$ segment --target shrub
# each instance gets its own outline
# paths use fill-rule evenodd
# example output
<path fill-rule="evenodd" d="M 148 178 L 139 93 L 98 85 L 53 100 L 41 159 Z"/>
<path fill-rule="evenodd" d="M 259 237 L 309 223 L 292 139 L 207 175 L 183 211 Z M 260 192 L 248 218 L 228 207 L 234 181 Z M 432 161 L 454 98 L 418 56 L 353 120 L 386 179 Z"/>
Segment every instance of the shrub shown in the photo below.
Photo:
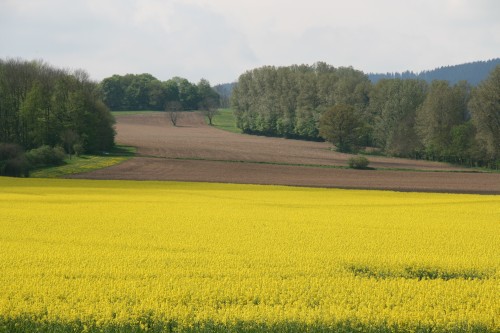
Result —
<path fill-rule="evenodd" d="M 22 147 L 16 144 L 8 143 L 0 143 L 0 175 L 18 177 L 29 176 L 29 164 L 25 157 Z"/>
<path fill-rule="evenodd" d="M 30 166 L 23 154 L 21 156 L 1 162 L 0 163 L 0 174 L 5 176 L 18 177 L 29 177 Z"/>
<path fill-rule="evenodd" d="M 82 144 L 80 143 L 75 143 L 73 146 L 73 150 L 77 157 L 78 156 L 79 156 L 84 153 L 84 148 Z"/>
<path fill-rule="evenodd" d="M 7 160 L 21 156 L 24 152 L 21 146 L 17 144 L 11 143 L 0 143 L 0 161 L 4 161 Z"/>
<path fill-rule="evenodd" d="M 63 148 L 59 147 L 55 147 L 53 148 L 49 146 L 45 145 L 38 148 L 32 150 L 25 154 L 27 158 L 33 168 L 37 168 L 47 166 L 55 166 L 60 165 L 64 163 L 65 155 Z"/>
<path fill-rule="evenodd" d="M 362 156 L 357 156 L 349 159 L 348 163 L 350 168 L 357 169 L 367 169 L 368 165 L 369 165 L 369 161 L 366 157 Z"/>

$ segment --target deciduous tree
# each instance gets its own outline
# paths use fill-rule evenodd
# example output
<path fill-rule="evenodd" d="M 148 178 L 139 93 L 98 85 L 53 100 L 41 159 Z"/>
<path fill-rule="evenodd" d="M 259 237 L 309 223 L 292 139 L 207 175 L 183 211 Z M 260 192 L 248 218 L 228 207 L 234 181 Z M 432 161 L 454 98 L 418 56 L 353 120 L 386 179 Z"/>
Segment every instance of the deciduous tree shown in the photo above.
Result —
<path fill-rule="evenodd" d="M 167 112 L 169 120 L 170 120 L 173 126 L 176 126 L 180 110 L 181 112 L 182 110 L 182 106 L 180 102 L 178 101 L 172 101 L 166 103 L 165 111 Z"/>
<path fill-rule="evenodd" d="M 418 108 L 423 102 L 426 95 L 427 85 L 424 81 L 395 79 L 391 80 L 381 80 L 374 86 L 370 93 L 370 102 L 367 114 L 368 121 L 373 125 L 373 137 L 376 145 L 380 147 L 387 153 L 391 155 L 402 156 L 414 156 L 421 145 L 415 131 L 415 122 L 416 112 Z"/>
<path fill-rule="evenodd" d="M 469 106 L 471 111 L 473 121 L 477 129 L 477 133 L 478 139 L 485 143 L 485 148 L 491 161 L 497 161 L 497 168 L 500 157 L 500 66 L 498 66 L 492 72 L 489 77 L 474 90 Z"/>
<path fill-rule="evenodd" d="M 199 108 L 202 112 L 207 118 L 209 122 L 209 125 L 212 126 L 213 124 L 213 119 L 218 113 L 218 105 L 219 105 L 217 100 L 210 98 L 206 98 L 200 103 Z"/>
<path fill-rule="evenodd" d="M 361 139 L 363 125 L 354 107 L 349 105 L 340 104 L 332 107 L 321 116 L 319 127 L 319 134 L 326 140 L 334 144 L 339 152 L 351 152 L 356 150 L 362 138 Z"/>
<path fill-rule="evenodd" d="M 422 105 L 418 108 L 416 118 L 416 131 L 424 146 L 427 154 L 433 157 L 437 156 L 444 159 L 453 160 L 454 158 L 451 154 L 450 148 L 452 144 L 452 128 L 462 124 L 468 119 L 467 104 L 469 96 L 469 90 L 467 85 L 463 83 L 451 87 L 447 81 L 433 81 L 429 87 L 429 91 Z"/>

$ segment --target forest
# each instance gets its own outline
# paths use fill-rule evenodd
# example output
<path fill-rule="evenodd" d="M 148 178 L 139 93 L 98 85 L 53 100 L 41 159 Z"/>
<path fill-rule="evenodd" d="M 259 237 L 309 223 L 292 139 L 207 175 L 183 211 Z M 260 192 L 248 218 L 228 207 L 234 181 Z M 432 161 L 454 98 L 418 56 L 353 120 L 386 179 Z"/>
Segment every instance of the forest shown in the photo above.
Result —
<path fill-rule="evenodd" d="M 200 108 L 205 103 L 210 100 L 217 104 L 219 103 L 219 96 L 211 87 L 209 81 L 202 79 L 196 84 L 191 83 L 186 78 L 176 77 L 166 81 L 161 81 L 150 74 L 145 73 L 143 74 L 136 74 L 116 75 L 103 79 L 99 85 L 99 88 L 104 102 L 112 111 L 137 110 L 156 110 L 160 111 L 165 110 L 166 104 L 179 103 L 181 110 L 195 110 Z"/>
<path fill-rule="evenodd" d="M 29 168 L 28 164 L 47 165 L 61 163 L 65 153 L 83 152 L 94 153 L 110 150 L 114 145 L 114 119 L 106 105 L 101 100 L 97 83 L 90 80 L 88 74 L 82 70 L 72 71 L 55 68 L 41 61 L 28 61 L 17 59 L 0 60 L 0 174 L 20 175 Z M 34 150 L 28 162 L 23 154 L 24 150 Z"/>
<path fill-rule="evenodd" d="M 69 132 L 73 132 L 75 140 L 82 144 L 84 150 L 90 152 L 96 152 L 109 149 L 114 145 L 114 132 L 113 128 L 114 120 L 108 109 L 102 102 L 97 89 L 97 84 L 89 79 L 88 74 L 80 70 L 73 72 L 52 67 L 42 62 L 36 61 L 10 60 L 4 61 L 0 59 L 0 142 L 16 143 L 27 149 L 35 148 L 44 145 L 54 146 L 59 145 L 64 146 L 65 137 Z"/>
<path fill-rule="evenodd" d="M 495 68 L 487 79 L 474 88 L 465 81 L 452 85 L 447 81 L 435 80 L 430 83 L 417 79 L 383 79 L 372 85 L 367 75 L 350 67 L 336 68 L 325 63 L 319 62 L 311 66 L 297 65 L 285 67 L 268 66 L 248 71 L 240 76 L 232 94 L 232 104 L 237 120 L 237 126 L 247 133 L 314 140 L 326 139 L 333 142 L 339 151 L 356 152 L 363 147 L 373 147 L 380 153 L 393 156 L 445 161 L 465 165 L 498 168 L 500 163 L 500 65 Z M 328 136 L 327 132 L 345 133 L 349 137 Z"/>

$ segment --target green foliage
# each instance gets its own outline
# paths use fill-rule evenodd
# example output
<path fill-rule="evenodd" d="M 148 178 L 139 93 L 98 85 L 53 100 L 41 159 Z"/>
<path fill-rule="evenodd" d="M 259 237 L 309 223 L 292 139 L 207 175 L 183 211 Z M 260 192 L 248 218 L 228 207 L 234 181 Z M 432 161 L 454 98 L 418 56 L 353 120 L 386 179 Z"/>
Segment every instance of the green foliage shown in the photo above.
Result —
<path fill-rule="evenodd" d="M 85 155 L 77 154 L 77 157 L 70 159 L 66 159 L 62 165 L 38 168 L 31 171 L 30 176 L 37 178 L 57 178 L 79 173 L 88 172 L 121 163 L 133 157 L 135 152 L 135 148 L 122 146 L 117 146 L 108 153 L 104 155 Z"/>
<path fill-rule="evenodd" d="M 112 75 L 114 76 L 104 79 L 100 84 L 100 89 L 103 96 L 103 100 L 108 107 L 112 110 L 120 109 L 125 96 L 125 85 L 121 81 L 121 77 L 118 75 Z"/>
<path fill-rule="evenodd" d="M 321 137 L 335 145 L 338 151 L 343 152 L 349 152 L 356 151 L 361 141 L 361 137 L 363 125 L 353 106 L 339 104 L 334 106 L 324 113 L 323 114 L 320 120 L 319 133 Z"/>
<path fill-rule="evenodd" d="M 25 154 L 31 168 L 38 168 L 52 166 L 56 166 L 64 164 L 66 156 L 63 148 L 59 147 L 52 147 L 45 145 L 40 147 L 29 151 Z"/>
<path fill-rule="evenodd" d="M 183 110 L 193 110 L 198 109 L 200 102 L 207 98 L 211 98 L 215 100 L 218 107 L 219 101 L 219 94 L 212 88 L 207 80 L 201 79 L 198 84 L 194 84 L 183 78 L 179 77 L 175 77 L 167 81 L 162 82 L 150 74 L 128 74 L 123 76 L 117 75 L 103 79 L 99 86 L 105 104 L 112 110 L 148 110 L 163 111 L 165 107 L 168 103 L 177 102 L 181 104 Z"/>
<path fill-rule="evenodd" d="M 474 269 L 458 269 L 448 270 L 437 267 L 421 266 L 409 266 L 393 269 L 395 268 L 390 269 L 386 267 L 371 267 L 367 265 L 359 265 L 353 264 L 347 266 L 346 269 L 354 275 L 363 278 L 371 278 L 379 280 L 394 278 L 415 279 L 420 280 L 438 280 L 438 279 L 446 281 L 455 279 L 476 280 L 488 279 L 492 275 L 487 272 Z"/>
<path fill-rule="evenodd" d="M 352 106 L 362 114 L 368 103 L 368 93 L 370 86 L 368 79 L 362 72 L 350 68 L 335 68 L 324 63 L 317 63 L 312 66 L 305 66 L 276 67 L 268 66 L 252 70 L 242 74 L 232 92 L 232 104 L 237 120 L 237 125 L 243 132 L 285 137 L 297 137 L 316 140 L 320 139 L 319 132 L 319 119 L 325 110 L 337 104 L 344 104 Z"/>
<path fill-rule="evenodd" d="M 24 152 L 21 146 L 17 144 L 9 143 L 1 143 L 0 141 L 0 161 L 3 161 L 15 158 L 22 155 Z"/>
<path fill-rule="evenodd" d="M 19 60 L 0 60 L 0 142 L 11 142 L 19 144 L 26 149 L 31 149 L 44 145 L 52 146 L 65 145 L 65 133 L 71 132 L 80 139 L 85 151 L 91 152 L 109 149 L 114 146 L 114 119 L 105 105 L 101 102 L 97 86 L 94 82 L 90 81 L 87 74 L 81 71 L 71 72 L 54 68 L 41 62 L 34 61 L 30 62 Z"/>
<path fill-rule="evenodd" d="M 319 119 L 321 115 L 321 110 L 316 110 L 309 108 L 304 107 L 297 110 L 297 113 L 295 129 L 296 132 L 299 137 L 310 138 L 315 138 L 319 137 L 319 128 L 318 130 Z"/>
<path fill-rule="evenodd" d="M 76 143 L 72 146 L 74 153 L 77 155 L 75 156 L 79 156 L 83 154 L 84 153 L 84 149 L 82 144 L 80 143 Z"/>
<path fill-rule="evenodd" d="M 463 81 L 452 85 L 445 81 L 434 81 L 430 85 L 422 79 L 381 79 L 373 86 L 364 74 L 351 68 L 335 68 L 321 61 L 312 66 L 305 65 L 284 67 L 267 66 L 248 71 L 240 76 L 236 85 L 228 87 L 232 89 L 231 101 L 237 125 L 244 133 L 311 139 L 316 140 L 322 138 L 335 143 L 340 151 L 351 151 L 358 146 L 377 147 L 386 155 L 445 161 L 472 166 L 488 166 L 496 169 L 500 163 L 500 66 L 495 69 L 487 80 L 473 90 L 472 99 L 469 84 Z M 358 122 L 354 124 L 335 124 L 341 119 L 330 119 L 328 131 L 326 127 L 327 117 L 322 116 L 335 105 L 347 105 L 353 108 Z M 350 126 L 356 129 L 354 134 L 342 129 Z M 323 119 L 323 132 L 319 120 Z"/>
<path fill-rule="evenodd" d="M 357 157 L 352 157 L 348 160 L 348 164 L 350 168 L 357 169 L 367 169 L 369 164 L 369 160 L 366 157 L 362 156 L 355 156 Z"/>
<path fill-rule="evenodd" d="M 415 132 L 415 122 L 416 112 L 418 108 L 423 102 L 425 98 L 427 89 L 427 85 L 424 81 L 412 80 L 382 80 L 372 87 L 370 94 L 370 102 L 367 115 L 367 122 L 373 126 L 373 137 L 374 143 L 388 154 L 398 156 L 414 156 L 421 146 L 420 141 Z"/>
<path fill-rule="evenodd" d="M 451 143 L 448 149 L 448 155 L 454 162 L 472 167 L 483 164 L 484 159 L 487 154 L 483 147 L 476 138 L 477 132 L 476 128 L 470 119 L 469 120 L 461 124 L 455 126 L 451 128 Z"/>
<path fill-rule="evenodd" d="M 423 103 L 417 111 L 416 122 L 416 131 L 424 147 L 426 153 L 431 159 L 435 156 L 439 156 L 450 161 L 455 159 L 451 154 L 452 140 L 453 142 L 452 129 L 466 122 L 468 116 L 467 109 L 467 104 L 469 96 L 469 87 L 464 83 L 455 86 L 451 86 L 445 81 L 433 81 L 429 88 L 429 91 Z"/>
<path fill-rule="evenodd" d="M 26 178 L 29 174 L 29 164 L 24 155 L 24 152 L 21 146 L 17 144 L 7 143 L 0 143 L 0 175 L 5 176 L 20 177 L 25 176 Z"/>
<path fill-rule="evenodd" d="M 487 164 L 498 167 L 500 159 L 500 65 L 493 70 L 488 79 L 481 84 L 473 91 L 469 106 L 472 116 L 472 120 L 477 130 L 477 140 L 483 144 L 486 153 L 484 157 Z"/>
<path fill-rule="evenodd" d="M 25 176 L 26 177 L 30 175 L 30 170 L 64 165 L 66 156 L 62 147 L 52 147 L 45 145 L 29 151 L 25 153 L 21 146 L 17 144 L 12 144 L 0 143 L 0 175 L 19 177 Z"/>

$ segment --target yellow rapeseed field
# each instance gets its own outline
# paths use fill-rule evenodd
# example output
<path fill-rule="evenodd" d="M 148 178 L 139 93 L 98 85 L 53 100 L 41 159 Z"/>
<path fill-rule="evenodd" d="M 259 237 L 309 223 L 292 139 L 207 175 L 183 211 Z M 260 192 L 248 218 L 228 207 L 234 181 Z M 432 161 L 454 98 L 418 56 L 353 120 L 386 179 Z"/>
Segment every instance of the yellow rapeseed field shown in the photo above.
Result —
<path fill-rule="evenodd" d="M 0 332 L 199 332 L 249 332 L 268 331 L 291 332 L 337 331 L 388 332 L 500 332 L 500 196 L 410 193 L 221 184 L 25 179 L 0 178 Z"/>

